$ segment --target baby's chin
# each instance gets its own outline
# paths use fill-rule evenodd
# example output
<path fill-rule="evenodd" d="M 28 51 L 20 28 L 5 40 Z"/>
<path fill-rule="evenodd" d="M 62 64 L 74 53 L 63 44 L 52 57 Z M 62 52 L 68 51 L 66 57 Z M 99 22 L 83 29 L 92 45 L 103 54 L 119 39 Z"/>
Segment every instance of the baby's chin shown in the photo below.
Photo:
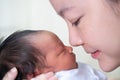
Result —
<path fill-rule="evenodd" d="M 75 62 L 74 64 L 70 64 L 72 65 L 64 68 L 58 69 L 54 72 L 56 72 L 66 70 L 77 69 L 78 68 L 78 64 Z"/>
<path fill-rule="evenodd" d="M 78 68 L 78 66 L 77 61 L 73 67 L 73 69 Z"/>
<path fill-rule="evenodd" d="M 69 70 L 78 68 L 78 65 L 75 61 L 75 64 L 74 64 L 67 69 L 65 70 Z"/>

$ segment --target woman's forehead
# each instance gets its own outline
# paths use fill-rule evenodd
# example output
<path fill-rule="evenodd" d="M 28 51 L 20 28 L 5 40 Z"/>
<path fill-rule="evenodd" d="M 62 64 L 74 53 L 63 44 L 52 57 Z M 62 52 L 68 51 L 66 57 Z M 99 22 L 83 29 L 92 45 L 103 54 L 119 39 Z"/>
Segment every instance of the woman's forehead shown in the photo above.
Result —
<path fill-rule="evenodd" d="M 51 3 L 55 9 L 58 14 L 60 14 L 65 11 L 70 9 L 70 8 L 74 7 L 75 3 L 75 1 L 73 0 L 50 0 L 51 2 Z"/>

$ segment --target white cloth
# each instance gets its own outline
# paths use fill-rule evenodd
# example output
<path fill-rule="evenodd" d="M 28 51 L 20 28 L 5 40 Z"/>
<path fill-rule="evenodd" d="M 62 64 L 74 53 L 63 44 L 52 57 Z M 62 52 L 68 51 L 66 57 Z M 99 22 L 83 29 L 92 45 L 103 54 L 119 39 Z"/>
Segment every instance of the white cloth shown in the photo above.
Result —
<path fill-rule="evenodd" d="M 58 80 L 107 80 L 107 77 L 101 72 L 92 68 L 88 65 L 83 63 L 78 63 L 78 68 L 69 70 L 60 71 L 55 73 L 55 74 L 58 78 Z"/>

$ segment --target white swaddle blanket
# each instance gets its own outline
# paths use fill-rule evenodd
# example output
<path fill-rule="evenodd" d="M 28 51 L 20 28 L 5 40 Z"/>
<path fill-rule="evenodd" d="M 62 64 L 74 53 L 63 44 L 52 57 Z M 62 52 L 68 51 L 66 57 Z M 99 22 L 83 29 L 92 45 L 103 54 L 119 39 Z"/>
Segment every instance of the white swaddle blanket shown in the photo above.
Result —
<path fill-rule="evenodd" d="M 83 63 L 78 63 L 78 68 L 69 70 L 60 71 L 55 74 L 58 78 L 58 80 L 107 80 L 107 77 L 101 72 L 92 68 L 88 65 Z"/>

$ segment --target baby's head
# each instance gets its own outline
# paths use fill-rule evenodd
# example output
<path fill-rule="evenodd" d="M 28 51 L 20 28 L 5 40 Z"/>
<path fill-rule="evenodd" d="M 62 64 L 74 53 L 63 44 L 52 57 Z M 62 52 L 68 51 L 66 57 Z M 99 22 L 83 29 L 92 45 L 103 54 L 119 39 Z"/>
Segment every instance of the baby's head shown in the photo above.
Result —
<path fill-rule="evenodd" d="M 72 69 L 77 67 L 75 59 L 75 56 L 72 51 L 72 48 L 68 46 L 65 46 L 59 38 L 53 33 L 49 31 L 43 30 L 25 30 L 23 31 L 19 31 L 14 33 L 5 40 L 2 43 L 0 47 L 0 77 L 1 79 L 3 75 L 4 76 L 5 73 L 13 67 L 17 67 L 19 74 L 16 80 L 19 78 L 26 78 L 30 79 L 30 78 L 42 73 L 45 73 L 50 71 L 55 72 L 63 70 L 67 70 Z"/>

